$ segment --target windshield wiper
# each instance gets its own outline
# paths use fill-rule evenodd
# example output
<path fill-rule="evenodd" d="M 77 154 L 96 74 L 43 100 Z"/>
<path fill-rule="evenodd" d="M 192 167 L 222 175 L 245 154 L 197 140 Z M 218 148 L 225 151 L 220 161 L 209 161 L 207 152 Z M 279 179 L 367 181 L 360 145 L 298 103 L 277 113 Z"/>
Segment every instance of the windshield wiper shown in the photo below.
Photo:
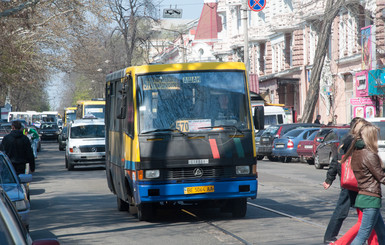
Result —
<path fill-rule="evenodd" d="M 240 133 L 243 134 L 243 133 L 239 128 L 234 125 L 220 125 L 216 126 L 212 126 L 204 127 L 199 127 L 199 129 L 203 129 L 205 128 L 209 129 L 220 128 L 232 128 L 236 130 Z"/>
<path fill-rule="evenodd" d="M 178 129 L 175 129 L 166 128 L 162 129 L 159 129 L 151 130 L 143 132 L 141 133 L 143 134 L 147 134 L 155 132 L 172 132 L 176 131 L 180 133 L 185 136 L 187 136 L 187 134 L 186 134 L 182 131 Z"/>

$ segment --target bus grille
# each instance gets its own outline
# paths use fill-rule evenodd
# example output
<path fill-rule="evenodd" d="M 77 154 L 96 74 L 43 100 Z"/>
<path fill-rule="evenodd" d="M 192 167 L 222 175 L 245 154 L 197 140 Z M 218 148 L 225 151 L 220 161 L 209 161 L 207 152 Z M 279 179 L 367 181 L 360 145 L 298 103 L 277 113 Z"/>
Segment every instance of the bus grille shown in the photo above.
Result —
<path fill-rule="evenodd" d="M 234 170 L 234 166 L 230 167 L 205 167 L 183 168 L 179 168 L 167 169 L 166 172 L 167 179 L 173 179 L 200 178 L 215 178 L 222 177 L 220 178 L 232 177 L 234 173 L 233 168 Z M 199 177 L 195 176 L 194 173 L 194 169 L 197 169 L 195 168 L 199 168 L 203 170 L 203 175 Z"/>
<path fill-rule="evenodd" d="M 81 146 L 79 147 L 81 152 L 83 153 L 88 152 L 105 152 L 105 147 L 104 145 L 100 146 L 101 145 L 97 146 Z"/>

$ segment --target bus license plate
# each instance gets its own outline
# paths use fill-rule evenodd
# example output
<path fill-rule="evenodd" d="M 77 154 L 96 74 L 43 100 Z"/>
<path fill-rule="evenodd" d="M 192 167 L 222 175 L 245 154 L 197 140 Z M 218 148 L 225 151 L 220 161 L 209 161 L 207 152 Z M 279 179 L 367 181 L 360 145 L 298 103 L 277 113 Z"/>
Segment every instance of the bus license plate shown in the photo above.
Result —
<path fill-rule="evenodd" d="M 203 193 L 214 192 L 214 186 L 210 185 L 212 186 L 201 186 L 189 187 L 185 187 L 184 190 L 184 194 L 196 194 Z"/>

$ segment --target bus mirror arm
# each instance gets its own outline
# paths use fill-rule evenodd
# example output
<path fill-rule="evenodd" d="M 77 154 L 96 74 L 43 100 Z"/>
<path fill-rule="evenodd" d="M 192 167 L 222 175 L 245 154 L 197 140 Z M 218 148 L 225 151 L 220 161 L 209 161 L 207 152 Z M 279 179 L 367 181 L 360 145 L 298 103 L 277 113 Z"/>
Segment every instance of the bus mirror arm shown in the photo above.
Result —
<path fill-rule="evenodd" d="M 256 130 L 260 130 L 264 129 L 264 107 L 262 106 L 256 106 L 255 109 L 253 117 L 253 120 L 254 126 Z"/>

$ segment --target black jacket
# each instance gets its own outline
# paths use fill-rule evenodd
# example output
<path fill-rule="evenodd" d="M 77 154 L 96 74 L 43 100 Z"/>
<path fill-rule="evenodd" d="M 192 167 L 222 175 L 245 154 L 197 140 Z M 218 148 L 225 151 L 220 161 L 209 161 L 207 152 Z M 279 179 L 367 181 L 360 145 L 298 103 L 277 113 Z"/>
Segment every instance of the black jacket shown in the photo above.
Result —
<path fill-rule="evenodd" d="M 9 134 L 4 137 L 2 141 L 0 146 L 0 150 L 4 151 L 5 153 L 10 159 L 18 174 L 22 172 L 19 170 L 25 169 L 25 163 L 29 163 L 31 172 L 35 172 L 35 161 L 34 157 L 33 152 L 29 138 L 23 134 L 22 130 L 12 130 Z"/>
<path fill-rule="evenodd" d="M 327 173 L 325 182 L 331 185 L 334 180 L 336 179 L 336 177 L 337 173 L 340 177 L 341 173 L 341 164 L 337 161 L 342 159 L 342 155 L 346 153 L 350 146 L 353 140 L 353 136 L 351 134 L 347 134 L 343 139 L 341 139 L 340 145 L 341 147 L 338 152 L 336 156 L 334 156 L 331 162 L 328 170 Z"/>

